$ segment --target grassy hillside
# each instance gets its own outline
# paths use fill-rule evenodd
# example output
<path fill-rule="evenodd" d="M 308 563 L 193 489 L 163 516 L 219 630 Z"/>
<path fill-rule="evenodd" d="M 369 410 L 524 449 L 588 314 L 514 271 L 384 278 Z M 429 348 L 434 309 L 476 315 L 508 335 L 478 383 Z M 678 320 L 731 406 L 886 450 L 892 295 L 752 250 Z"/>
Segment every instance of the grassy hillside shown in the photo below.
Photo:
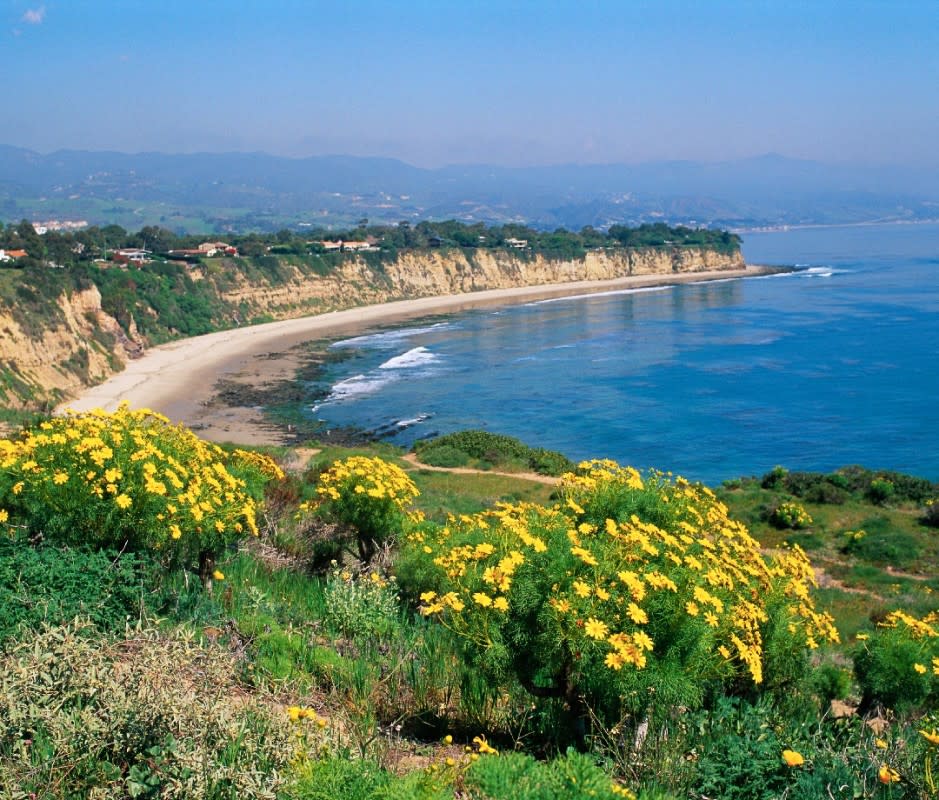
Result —
<path fill-rule="evenodd" d="M 266 455 L 216 449 L 153 417 L 122 414 L 39 426 L 29 437 L 0 443 L 0 791 L 4 796 L 101 797 L 463 798 L 701 798 L 934 797 L 939 693 L 939 552 L 933 507 L 938 488 L 920 480 L 852 468 L 827 476 L 774 471 L 761 479 L 734 480 L 718 491 L 731 516 L 703 489 L 598 463 L 554 485 L 492 472 L 458 474 L 416 467 L 390 446 L 268 453 L 288 469 L 283 475 Z M 716 656 L 730 632 L 763 641 L 760 663 Z M 650 633 L 649 651 L 610 648 L 597 636 L 605 629 Z M 801 626 L 821 624 L 830 610 L 840 641 L 805 643 Z M 806 548 L 822 587 L 813 589 L 798 552 L 785 542 Z M 693 572 L 731 542 L 721 572 Z M 753 628 L 738 627 L 737 615 L 760 610 Z M 359 561 L 365 536 L 373 543 L 368 563 Z M 733 519 L 743 520 L 760 544 L 751 541 Z M 229 484 L 228 495 L 211 489 L 211 480 Z"/>

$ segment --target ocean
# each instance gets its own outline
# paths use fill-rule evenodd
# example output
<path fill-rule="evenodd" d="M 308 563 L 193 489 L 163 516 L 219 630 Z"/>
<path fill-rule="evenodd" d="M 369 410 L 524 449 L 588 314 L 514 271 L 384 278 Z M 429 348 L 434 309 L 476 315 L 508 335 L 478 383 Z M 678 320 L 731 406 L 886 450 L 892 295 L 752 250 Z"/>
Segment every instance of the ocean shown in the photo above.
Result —
<path fill-rule="evenodd" d="M 406 447 L 418 439 L 468 428 L 481 428 L 518 437 L 530 445 L 559 450 L 575 460 L 604 457 L 643 469 L 652 467 L 711 484 L 733 477 L 762 474 L 778 464 L 793 470 L 827 471 L 849 464 L 900 471 L 936 480 L 939 476 L 939 224 L 811 228 L 744 235 L 744 255 L 749 263 L 798 266 L 798 271 L 782 275 L 599 294 L 467 312 L 334 342 L 348 357 L 331 365 L 309 387 L 311 399 L 304 412 L 328 427 L 356 427 Z"/>

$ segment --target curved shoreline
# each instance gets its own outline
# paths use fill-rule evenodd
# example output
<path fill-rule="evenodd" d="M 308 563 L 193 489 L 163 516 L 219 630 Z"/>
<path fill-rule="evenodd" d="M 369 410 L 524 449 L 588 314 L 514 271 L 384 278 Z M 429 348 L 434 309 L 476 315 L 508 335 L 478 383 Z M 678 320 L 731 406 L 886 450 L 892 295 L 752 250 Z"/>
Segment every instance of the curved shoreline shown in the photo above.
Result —
<path fill-rule="evenodd" d="M 211 333 L 156 346 L 102 384 L 88 389 L 75 399 L 60 405 L 58 413 L 68 408 L 81 411 L 99 408 L 113 412 L 121 402 L 152 409 L 198 430 L 202 438 L 246 444 L 282 444 L 284 438 L 264 420 L 260 408 L 238 408 L 212 403 L 218 380 L 236 378 L 255 386 L 292 379 L 299 362 L 298 354 L 285 352 L 304 342 L 360 333 L 372 327 L 437 314 L 637 288 L 744 278 L 788 271 L 784 268 L 749 266 L 745 269 L 675 274 L 633 276 L 617 279 L 510 288 L 396 301 Z"/>

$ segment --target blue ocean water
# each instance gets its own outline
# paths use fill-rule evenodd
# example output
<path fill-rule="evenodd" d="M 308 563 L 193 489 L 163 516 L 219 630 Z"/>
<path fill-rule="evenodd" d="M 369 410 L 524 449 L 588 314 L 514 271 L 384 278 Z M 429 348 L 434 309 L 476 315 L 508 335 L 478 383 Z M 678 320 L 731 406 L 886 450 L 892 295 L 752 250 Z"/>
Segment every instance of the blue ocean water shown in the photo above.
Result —
<path fill-rule="evenodd" d="M 642 468 L 655 467 L 709 483 L 741 475 L 761 474 L 779 463 L 791 469 L 830 470 L 850 463 L 902 471 L 937 480 L 939 471 L 939 225 L 884 226 L 806 229 L 745 235 L 744 253 L 749 263 L 800 265 L 793 274 L 588 296 L 471 312 L 337 342 L 351 357 L 331 366 L 311 391 L 328 392 L 308 413 L 330 427 L 349 426 L 379 432 L 405 447 L 422 437 L 468 428 L 482 428 L 519 437 L 528 444 L 560 450 L 573 459 L 607 457 Z"/>

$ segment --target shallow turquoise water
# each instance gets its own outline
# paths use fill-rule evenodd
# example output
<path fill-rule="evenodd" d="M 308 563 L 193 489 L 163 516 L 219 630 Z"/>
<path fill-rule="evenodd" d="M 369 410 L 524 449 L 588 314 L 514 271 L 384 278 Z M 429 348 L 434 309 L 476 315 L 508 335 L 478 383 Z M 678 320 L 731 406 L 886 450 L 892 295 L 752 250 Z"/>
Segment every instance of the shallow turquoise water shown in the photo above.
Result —
<path fill-rule="evenodd" d="M 750 263 L 797 264 L 804 269 L 789 275 L 588 296 L 475 312 L 347 340 L 333 346 L 348 350 L 351 358 L 332 366 L 310 392 L 327 391 L 326 400 L 309 404 L 308 413 L 332 427 L 351 426 L 382 433 L 401 445 L 432 435 L 476 426 L 516 436 L 531 444 L 561 450 L 572 458 L 609 457 L 640 467 L 658 467 L 711 483 L 739 475 L 760 474 L 780 463 L 791 469 L 829 470 L 852 462 L 939 479 L 939 281 L 939 225 L 815 229 L 746 235 L 744 253 Z"/>

